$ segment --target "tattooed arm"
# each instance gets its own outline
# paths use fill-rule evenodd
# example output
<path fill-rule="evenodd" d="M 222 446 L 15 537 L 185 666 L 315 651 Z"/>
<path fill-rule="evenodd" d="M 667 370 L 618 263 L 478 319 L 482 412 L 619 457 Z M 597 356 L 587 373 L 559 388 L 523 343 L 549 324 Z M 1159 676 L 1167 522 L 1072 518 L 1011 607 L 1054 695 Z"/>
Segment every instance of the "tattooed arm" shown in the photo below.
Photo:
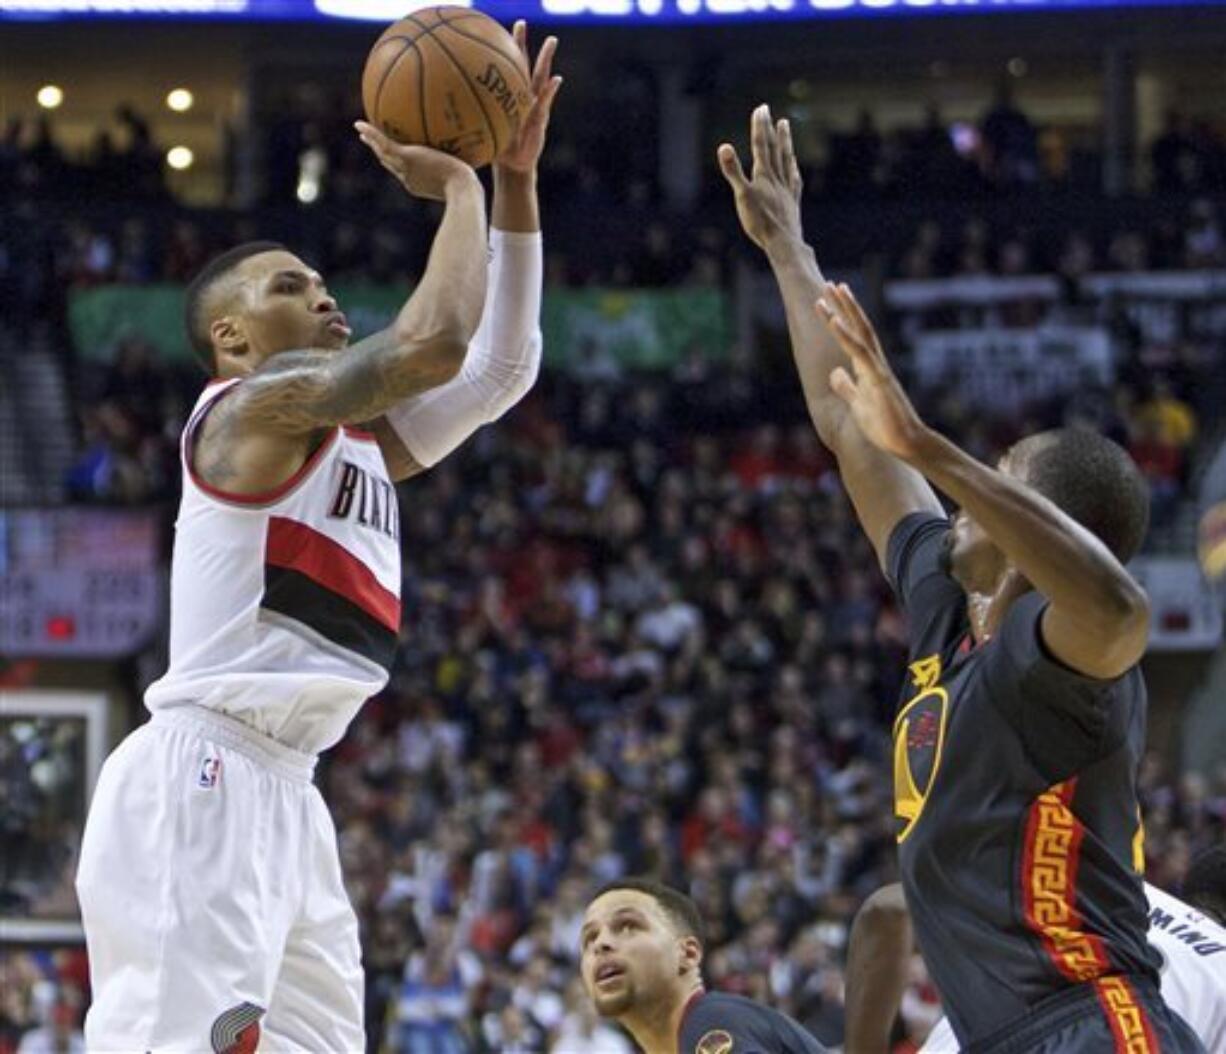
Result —
<path fill-rule="evenodd" d="M 240 494 L 260 493 L 276 487 L 293 474 L 334 425 L 369 421 L 404 399 L 449 381 L 459 372 L 483 308 L 486 278 L 486 228 L 483 189 L 472 170 L 462 165 L 441 182 L 439 194 L 447 204 L 423 278 L 392 326 L 343 351 L 304 350 L 282 352 L 268 359 L 216 403 L 203 422 L 194 455 L 195 468 L 210 485 Z"/>

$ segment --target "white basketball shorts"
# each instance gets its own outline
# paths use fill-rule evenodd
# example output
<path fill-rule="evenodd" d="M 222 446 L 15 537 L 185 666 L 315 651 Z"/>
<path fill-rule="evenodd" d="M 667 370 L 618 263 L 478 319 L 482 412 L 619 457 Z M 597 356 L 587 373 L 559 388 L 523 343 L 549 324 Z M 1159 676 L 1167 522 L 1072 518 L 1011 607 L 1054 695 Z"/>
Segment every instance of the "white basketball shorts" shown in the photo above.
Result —
<path fill-rule="evenodd" d="M 311 778 L 314 759 L 277 743 L 235 720 L 193 705 L 162 711 L 128 737 L 106 761 L 93 797 L 83 838 L 77 884 L 89 954 L 93 1002 L 84 1024 L 87 1048 L 95 1054 L 162 1052 L 249 1054 L 258 1050 L 360 1054 L 366 1048 L 363 1027 L 364 984 L 356 918 L 343 889 L 334 825 Z"/>

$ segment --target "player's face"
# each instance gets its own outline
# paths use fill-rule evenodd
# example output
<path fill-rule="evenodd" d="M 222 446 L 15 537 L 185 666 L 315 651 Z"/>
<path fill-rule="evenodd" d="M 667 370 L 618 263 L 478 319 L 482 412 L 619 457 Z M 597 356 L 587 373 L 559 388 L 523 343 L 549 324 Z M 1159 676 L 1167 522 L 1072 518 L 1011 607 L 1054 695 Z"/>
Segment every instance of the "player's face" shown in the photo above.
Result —
<path fill-rule="evenodd" d="M 947 555 L 949 572 L 967 592 L 989 594 L 995 591 L 1006 568 L 1006 562 L 1002 552 L 978 523 L 964 511 L 959 511 L 954 518 L 948 541 L 949 548 Z M 1003 474 L 1024 480 L 1016 465 L 1011 462 L 1010 455 L 1006 454 L 999 461 L 997 467 Z"/>
<path fill-rule="evenodd" d="M 654 898 L 637 890 L 614 890 L 598 898 L 588 907 L 581 932 L 581 972 L 584 985 L 601 1017 L 617 1018 L 642 1007 L 644 1003 L 684 997 L 684 982 L 692 966 L 684 946 L 687 939 L 678 934 Z"/>
<path fill-rule="evenodd" d="M 964 512 L 960 510 L 953 518 L 952 529 L 947 540 L 948 570 L 964 589 L 970 592 L 992 592 L 995 570 L 999 562 L 999 551 L 979 525 Z"/>
<path fill-rule="evenodd" d="M 312 349 L 338 350 L 346 346 L 352 332 L 320 275 L 291 253 L 275 251 L 252 256 L 241 264 L 240 308 L 243 328 L 249 347 L 262 359 L 285 350 Z"/>

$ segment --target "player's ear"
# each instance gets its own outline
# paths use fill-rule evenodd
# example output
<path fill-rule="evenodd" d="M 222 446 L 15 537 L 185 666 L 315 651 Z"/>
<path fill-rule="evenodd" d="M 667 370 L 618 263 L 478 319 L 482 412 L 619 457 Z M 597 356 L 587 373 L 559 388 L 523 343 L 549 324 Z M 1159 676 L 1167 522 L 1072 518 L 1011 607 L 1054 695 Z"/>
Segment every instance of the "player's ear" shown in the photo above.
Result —
<path fill-rule="evenodd" d="M 247 351 L 247 338 L 240 320 L 232 315 L 224 315 L 212 321 L 209 328 L 210 337 L 217 356 L 241 357 Z"/>
<path fill-rule="evenodd" d="M 679 947 L 678 974 L 692 973 L 699 972 L 703 957 L 703 951 L 701 943 L 696 936 L 691 936 L 682 937 Z"/>

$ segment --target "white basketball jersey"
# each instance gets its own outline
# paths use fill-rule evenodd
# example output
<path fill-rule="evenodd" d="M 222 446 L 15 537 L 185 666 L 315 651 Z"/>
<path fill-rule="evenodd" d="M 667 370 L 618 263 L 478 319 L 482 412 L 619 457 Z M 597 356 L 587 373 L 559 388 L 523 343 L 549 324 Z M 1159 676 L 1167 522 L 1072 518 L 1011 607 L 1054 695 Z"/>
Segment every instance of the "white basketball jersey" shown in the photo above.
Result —
<path fill-rule="evenodd" d="M 314 754 L 336 743 L 364 701 L 385 686 L 397 639 L 400 615 L 399 515 L 395 492 L 374 436 L 350 428 L 335 428 L 293 477 L 274 491 L 252 496 L 228 494 L 209 485 L 194 472 L 190 455 L 195 433 L 207 412 L 240 381 L 211 383 L 199 398 L 182 436 L 183 490 L 172 560 L 169 669 L 147 690 L 144 702 L 151 711 L 191 703 L 225 712 L 284 744 Z"/>
<path fill-rule="evenodd" d="M 1226 1054 L 1226 929 L 1176 898 L 1146 882 L 1144 888 L 1150 909 L 1148 941 L 1161 955 L 1160 991 L 1169 1008 L 1181 1016 L 1201 1040 L 1209 1054 Z M 933 1029 L 921 1050 L 921 1054 L 957 1054 L 958 1044 L 947 1018 L 942 1018 Z"/>

